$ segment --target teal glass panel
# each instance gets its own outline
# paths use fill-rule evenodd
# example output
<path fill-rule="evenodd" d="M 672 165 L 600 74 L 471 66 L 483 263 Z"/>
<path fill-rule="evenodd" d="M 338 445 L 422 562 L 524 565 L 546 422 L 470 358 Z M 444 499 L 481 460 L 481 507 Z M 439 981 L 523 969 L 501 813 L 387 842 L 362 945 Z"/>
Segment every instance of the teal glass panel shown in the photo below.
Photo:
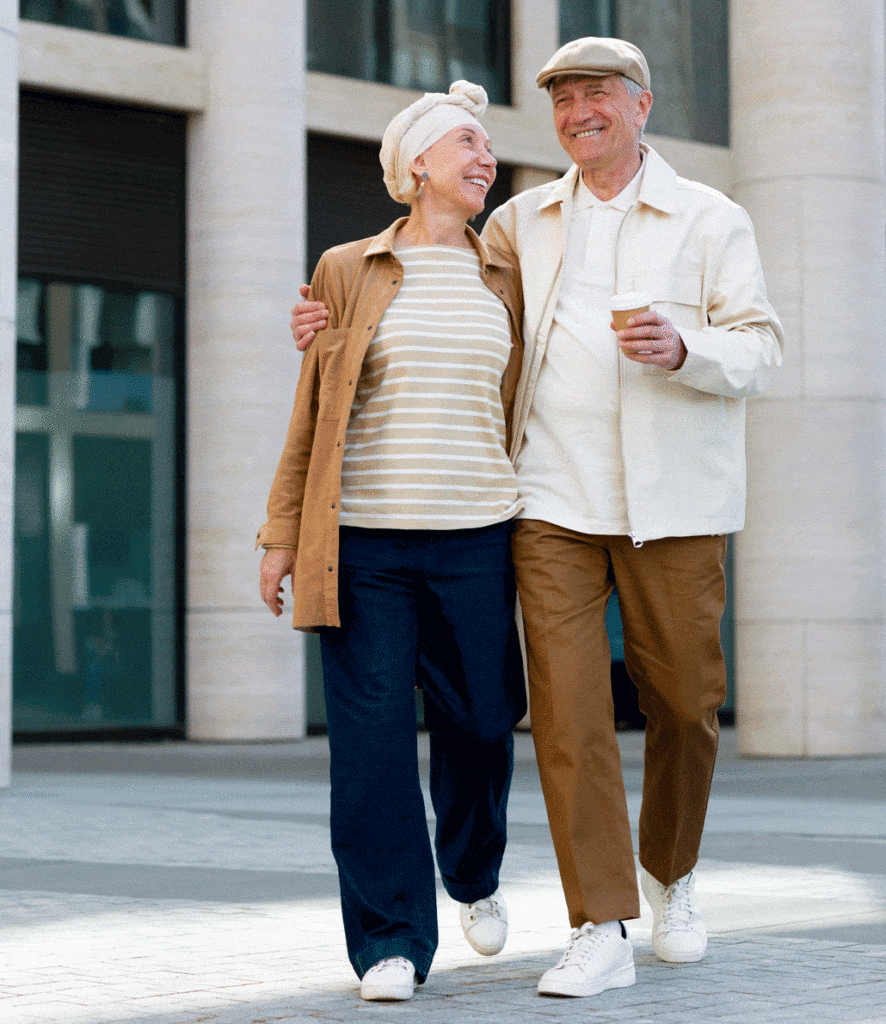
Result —
<path fill-rule="evenodd" d="M 430 91 L 446 91 L 453 81 L 464 78 L 484 86 L 492 103 L 507 104 L 510 99 L 510 5 L 499 0 L 343 0 L 333 5 L 324 0 L 308 0 L 308 70 Z"/>
<path fill-rule="evenodd" d="M 176 376 L 174 372 L 177 302 L 173 295 L 24 278 L 19 283 L 13 666 L 13 727 L 18 734 L 173 727 L 179 722 L 177 687 Z"/>
<path fill-rule="evenodd" d="M 179 0 L 20 0 L 20 15 L 22 19 L 43 22 L 166 44 L 182 44 L 182 5 Z"/>

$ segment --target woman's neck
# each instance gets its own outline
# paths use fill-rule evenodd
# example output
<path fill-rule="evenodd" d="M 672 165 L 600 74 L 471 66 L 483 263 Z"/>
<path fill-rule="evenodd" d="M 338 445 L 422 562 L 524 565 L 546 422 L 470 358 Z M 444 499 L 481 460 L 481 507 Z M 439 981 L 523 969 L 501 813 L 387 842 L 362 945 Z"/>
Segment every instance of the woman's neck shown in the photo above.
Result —
<path fill-rule="evenodd" d="M 472 248 L 466 233 L 467 217 L 457 214 L 442 214 L 429 209 L 423 204 L 415 203 L 407 221 L 398 231 L 394 241 L 394 249 L 426 245 L 434 245 L 467 248 Z"/>

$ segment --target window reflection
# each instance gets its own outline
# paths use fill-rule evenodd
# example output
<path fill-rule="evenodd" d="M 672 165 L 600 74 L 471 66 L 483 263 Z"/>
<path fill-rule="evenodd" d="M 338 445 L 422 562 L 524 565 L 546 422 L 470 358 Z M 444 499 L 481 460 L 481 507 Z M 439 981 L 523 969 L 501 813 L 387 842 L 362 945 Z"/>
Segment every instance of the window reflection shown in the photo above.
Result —
<path fill-rule="evenodd" d="M 175 44 L 180 43 L 180 3 L 176 0 L 20 0 L 20 15 L 22 19 L 49 23 L 160 43 Z"/>
<path fill-rule="evenodd" d="M 176 721 L 176 398 L 174 372 L 176 297 L 167 294 L 24 278 L 19 281 L 14 616 L 14 729 L 28 733 L 69 729 L 173 725 Z"/>
<path fill-rule="evenodd" d="M 463 78 L 483 85 L 492 103 L 509 103 L 510 26 L 509 4 L 494 0 L 341 0 L 333 5 L 326 0 L 308 0 L 308 69 L 428 91 L 446 91 L 452 81 Z"/>
<path fill-rule="evenodd" d="M 151 413 L 156 377 L 171 376 L 174 299 L 168 295 L 26 279 L 20 279 L 18 292 L 17 399 L 19 405 L 46 405 L 50 379 L 53 387 L 55 400 L 73 408 L 98 411 Z"/>

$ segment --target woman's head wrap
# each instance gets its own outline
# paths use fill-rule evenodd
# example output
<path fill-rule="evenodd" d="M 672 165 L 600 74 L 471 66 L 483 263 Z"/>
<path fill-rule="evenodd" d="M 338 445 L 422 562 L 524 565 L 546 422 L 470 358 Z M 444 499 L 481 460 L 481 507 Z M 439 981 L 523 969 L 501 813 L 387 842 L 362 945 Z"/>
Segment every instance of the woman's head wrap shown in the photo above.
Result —
<path fill-rule="evenodd" d="M 410 169 L 411 163 L 423 152 L 454 128 L 467 124 L 477 127 L 486 135 L 477 118 L 487 108 L 488 98 L 483 87 L 460 79 L 452 84 L 448 93 L 427 93 L 395 117 L 386 128 L 382 142 L 380 158 L 384 173 L 384 182 L 391 196 L 398 202 L 409 204 L 417 195 L 418 185 Z"/>

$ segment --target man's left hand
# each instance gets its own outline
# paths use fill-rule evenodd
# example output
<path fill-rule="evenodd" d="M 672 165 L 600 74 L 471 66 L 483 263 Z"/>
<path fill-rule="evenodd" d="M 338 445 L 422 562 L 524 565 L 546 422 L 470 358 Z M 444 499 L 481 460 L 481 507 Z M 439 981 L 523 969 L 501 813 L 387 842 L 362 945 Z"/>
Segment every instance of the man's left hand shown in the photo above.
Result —
<path fill-rule="evenodd" d="M 672 323 L 660 313 L 651 310 L 631 317 L 626 328 L 616 333 L 621 349 L 626 357 L 635 361 L 654 365 L 667 370 L 675 370 L 680 368 L 685 360 L 687 351 L 678 332 Z"/>

